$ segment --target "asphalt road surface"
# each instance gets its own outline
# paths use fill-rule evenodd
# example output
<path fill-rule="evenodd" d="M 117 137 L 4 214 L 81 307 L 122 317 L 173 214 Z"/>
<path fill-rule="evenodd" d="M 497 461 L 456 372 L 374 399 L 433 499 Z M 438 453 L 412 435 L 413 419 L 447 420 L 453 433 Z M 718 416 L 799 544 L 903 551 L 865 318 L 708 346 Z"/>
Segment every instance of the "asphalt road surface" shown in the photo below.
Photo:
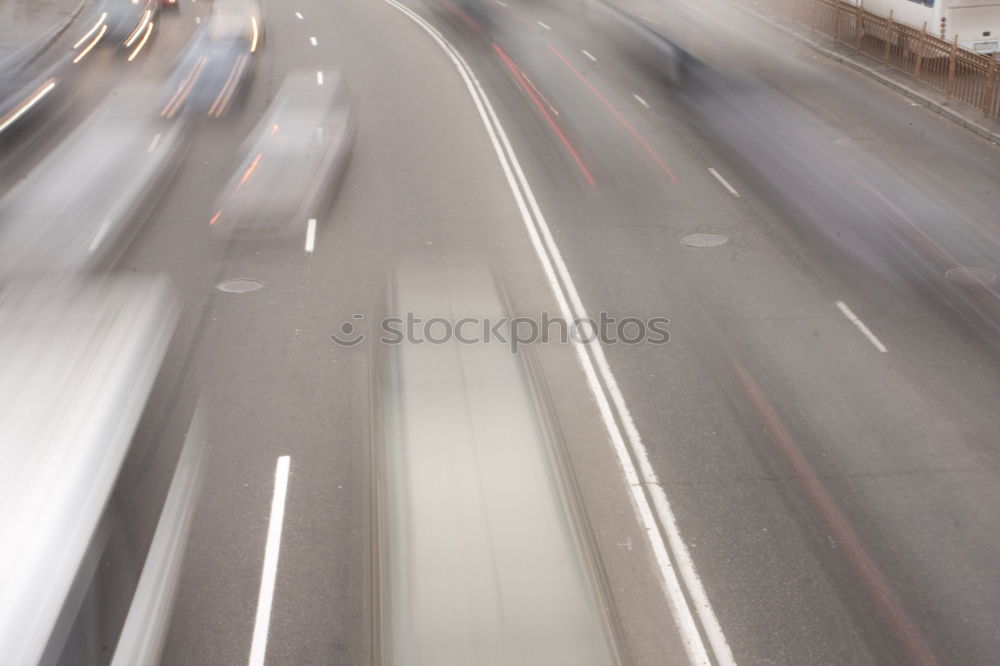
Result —
<path fill-rule="evenodd" d="M 561 442 L 621 659 L 627 664 L 993 664 L 1000 653 L 1000 409 L 994 324 L 957 297 L 943 270 L 962 266 L 1000 273 L 1000 150 L 760 24 L 746 23 L 748 42 L 706 59 L 731 86 L 721 95 L 713 74 L 676 86 L 641 62 L 606 7 L 583 0 L 391 0 L 351 3 L 294 0 L 263 3 L 264 38 L 246 97 L 227 118 L 198 120 L 178 173 L 114 269 L 170 275 L 183 305 L 180 325 L 137 439 L 142 461 L 127 468 L 132 483 L 163 493 L 196 402 L 203 402 L 208 463 L 163 660 L 171 665 L 252 663 L 252 644 L 269 664 L 364 664 L 375 654 L 372 457 L 374 331 L 399 262 L 474 262 L 492 269 L 511 315 L 669 318 L 667 344 L 531 344 L 531 362 Z M 241 147 L 289 70 L 344 71 L 354 96 L 357 131 L 349 164 L 330 212 L 310 233 L 278 241 L 229 241 L 209 233 L 215 199 L 239 164 Z M 154 41 L 135 63 L 96 52 L 70 107 L 20 162 L 5 161 L 3 191 L 122 80 L 162 81 L 206 6 L 185 0 L 178 15 L 164 13 Z M 670 32 L 666 9 L 631 5 L 638 20 Z M 353 347 L 330 339 L 347 322 L 369 337 Z M 232 294 L 217 287 L 236 278 L 255 281 L 253 291 Z M 260 601 L 272 573 L 274 594 Z"/>

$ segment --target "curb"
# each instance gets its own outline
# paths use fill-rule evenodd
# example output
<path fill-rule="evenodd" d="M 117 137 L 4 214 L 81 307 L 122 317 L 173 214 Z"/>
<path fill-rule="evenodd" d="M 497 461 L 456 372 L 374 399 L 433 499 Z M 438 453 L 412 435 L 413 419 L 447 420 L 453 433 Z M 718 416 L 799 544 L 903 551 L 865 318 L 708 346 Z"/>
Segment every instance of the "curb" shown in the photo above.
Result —
<path fill-rule="evenodd" d="M 0 63 L 0 66 L 7 67 L 11 63 L 19 67 L 25 67 L 29 65 L 42 55 L 76 20 L 82 12 L 89 0 L 81 0 L 67 19 L 33 41 L 19 49 L 4 62 Z"/>
<path fill-rule="evenodd" d="M 739 7 L 741 11 L 751 15 L 789 36 L 796 41 L 814 50 L 824 56 L 872 79 L 917 102 L 928 109 L 955 123 L 996 144 L 1000 144 L 1000 134 L 968 119 L 961 114 L 946 106 L 931 99 L 917 90 L 902 84 L 849 57 L 835 52 L 793 29 L 781 24 L 762 14 L 746 7 Z"/>

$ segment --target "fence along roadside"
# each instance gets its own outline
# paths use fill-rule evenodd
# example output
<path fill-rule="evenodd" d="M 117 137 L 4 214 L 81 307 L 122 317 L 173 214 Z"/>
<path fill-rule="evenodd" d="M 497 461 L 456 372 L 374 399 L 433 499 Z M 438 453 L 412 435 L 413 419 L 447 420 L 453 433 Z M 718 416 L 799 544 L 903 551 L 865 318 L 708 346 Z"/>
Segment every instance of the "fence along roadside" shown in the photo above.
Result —
<path fill-rule="evenodd" d="M 979 109 L 988 117 L 1000 117 L 1000 63 L 993 57 L 958 47 L 957 36 L 950 42 L 928 33 L 926 21 L 921 28 L 895 21 L 891 11 L 888 17 L 865 10 L 863 5 L 839 0 L 765 0 L 763 4 L 775 11 L 847 45 L 932 87 L 952 98 Z"/>

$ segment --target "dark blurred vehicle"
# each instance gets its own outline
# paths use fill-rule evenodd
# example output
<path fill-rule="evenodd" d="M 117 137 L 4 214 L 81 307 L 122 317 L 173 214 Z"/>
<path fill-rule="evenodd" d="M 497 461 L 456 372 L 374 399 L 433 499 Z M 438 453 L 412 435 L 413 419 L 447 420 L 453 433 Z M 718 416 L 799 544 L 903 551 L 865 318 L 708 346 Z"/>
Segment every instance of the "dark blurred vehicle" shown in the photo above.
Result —
<path fill-rule="evenodd" d="M 0 399 L 5 407 L 0 412 L 0 526 L 0 653 L 4 664 L 88 666 L 110 664 L 136 666 L 157 663 L 172 609 L 176 583 L 199 484 L 203 448 L 197 431 L 189 432 L 165 495 L 146 486 L 128 488 L 122 477 L 137 428 L 174 330 L 179 310 L 169 285 L 162 279 L 128 277 L 84 283 L 64 281 L 6 285 L 0 292 Z M 138 504 L 151 506 L 155 530 L 134 515 Z"/>
<path fill-rule="evenodd" d="M 261 24 L 259 6 L 250 0 L 225 0 L 214 4 L 210 18 L 201 24 L 182 54 L 168 85 L 168 93 L 162 104 L 161 116 L 171 118 L 186 110 L 218 117 L 225 115 L 245 91 L 252 73 L 252 59 L 261 42 Z"/>
<path fill-rule="evenodd" d="M 654 77 L 672 85 L 679 85 L 682 81 L 686 63 L 690 57 L 678 41 L 676 35 L 676 31 L 667 31 L 661 26 L 652 26 L 626 9 L 623 3 L 606 2 L 601 5 L 610 19 L 606 25 L 611 35 L 618 43 L 621 51 L 629 54 L 639 67 L 643 68 Z"/>
<path fill-rule="evenodd" d="M 141 39 L 158 14 L 159 0 L 105 0 L 99 9 L 97 13 L 107 13 L 103 23 L 108 27 L 104 34 L 104 39 L 107 43 L 120 44 L 130 48 Z"/>
<path fill-rule="evenodd" d="M 225 234 L 252 236 L 279 236 L 303 228 L 310 218 L 320 219 L 331 204 L 349 157 L 354 133 L 354 123 L 350 93 L 343 75 L 336 71 L 327 74 L 320 85 L 316 70 L 297 70 L 288 74 L 270 107 L 248 138 L 244 159 L 220 195 L 212 222 L 213 229 Z"/>
<path fill-rule="evenodd" d="M 0 283 L 20 275 L 72 273 L 96 268 L 117 256 L 149 208 L 159 197 L 179 163 L 184 136 L 182 123 L 167 123 L 148 111 L 150 92 L 146 87 L 123 88 L 105 101 L 0 201 Z"/>

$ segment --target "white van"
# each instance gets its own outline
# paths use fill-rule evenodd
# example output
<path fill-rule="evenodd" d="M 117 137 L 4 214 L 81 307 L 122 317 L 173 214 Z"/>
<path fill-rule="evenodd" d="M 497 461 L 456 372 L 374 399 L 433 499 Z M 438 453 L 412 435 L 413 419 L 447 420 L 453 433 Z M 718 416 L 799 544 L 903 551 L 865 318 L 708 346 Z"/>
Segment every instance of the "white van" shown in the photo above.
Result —
<path fill-rule="evenodd" d="M 139 665 L 157 663 L 170 616 L 178 574 L 199 481 L 201 446 L 197 432 L 189 432 L 166 495 L 144 488 L 130 496 L 119 488 L 121 472 L 174 330 L 178 307 L 165 280 L 130 277 L 73 282 L 63 281 L 5 285 L 0 294 L 0 492 L 0 653 L 5 664 Z M 154 519 L 138 525 L 126 507 L 149 502 Z"/>

